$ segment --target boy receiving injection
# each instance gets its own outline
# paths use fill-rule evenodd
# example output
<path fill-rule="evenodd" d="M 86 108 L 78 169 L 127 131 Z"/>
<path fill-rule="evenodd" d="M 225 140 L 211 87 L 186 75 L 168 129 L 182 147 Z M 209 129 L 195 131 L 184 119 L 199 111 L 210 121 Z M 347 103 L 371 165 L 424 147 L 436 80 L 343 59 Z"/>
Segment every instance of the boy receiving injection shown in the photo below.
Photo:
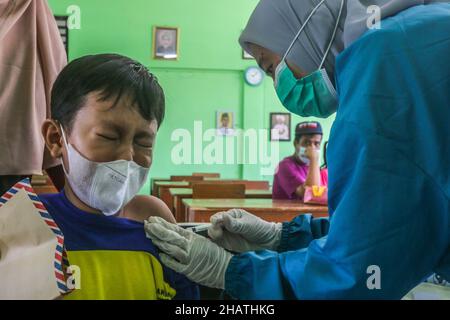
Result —
<path fill-rule="evenodd" d="M 162 265 L 155 247 L 145 234 L 143 223 L 149 216 L 158 216 L 170 222 L 175 222 L 172 214 L 165 204 L 155 197 L 136 195 L 146 181 L 152 161 L 154 143 L 157 131 L 164 117 L 165 103 L 163 91 L 156 79 L 143 65 L 126 57 L 113 54 L 103 54 L 82 57 L 70 63 L 60 74 L 53 87 L 51 105 L 52 118 L 45 121 L 42 130 L 47 147 L 53 157 L 62 158 L 66 182 L 62 193 L 39 196 L 65 236 L 65 244 L 70 264 L 78 266 L 80 271 L 78 288 L 68 295 L 65 299 L 199 299 L 198 287 L 184 277 Z"/>

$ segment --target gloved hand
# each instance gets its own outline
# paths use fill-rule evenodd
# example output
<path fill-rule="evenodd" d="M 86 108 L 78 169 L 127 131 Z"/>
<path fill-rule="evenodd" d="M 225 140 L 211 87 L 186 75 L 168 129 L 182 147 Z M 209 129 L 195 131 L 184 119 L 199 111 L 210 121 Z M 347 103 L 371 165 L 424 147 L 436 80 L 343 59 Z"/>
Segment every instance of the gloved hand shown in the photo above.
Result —
<path fill-rule="evenodd" d="M 160 257 L 163 264 L 177 272 L 183 274 L 192 281 L 205 286 L 215 288 L 224 289 L 225 281 L 225 273 L 229 263 L 233 255 L 206 238 L 196 234 L 189 230 L 186 230 L 159 217 L 150 217 L 145 223 L 145 230 L 147 235 L 158 248 L 165 253 L 160 253 Z"/>
<path fill-rule="evenodd" d="M 234 252 L 245 252 L 266 249 L 275 251 L 279 245 L 281 240 L 282 224 L 264 221 L 264 220 L 241 209 L 232 209 L 228 211 L 217 213 L 210 218 L 211 226 L 208 230 L 209 237 L 220 246 Z"/>

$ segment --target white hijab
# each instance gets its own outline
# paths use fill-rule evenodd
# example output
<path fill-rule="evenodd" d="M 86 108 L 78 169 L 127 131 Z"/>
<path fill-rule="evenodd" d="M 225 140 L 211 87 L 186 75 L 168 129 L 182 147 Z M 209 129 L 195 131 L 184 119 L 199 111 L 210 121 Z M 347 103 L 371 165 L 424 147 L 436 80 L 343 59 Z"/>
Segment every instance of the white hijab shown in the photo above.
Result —
<path fill-rule="evenodd" d="M 285 54 L 288 47 L 310 13 L 322 0 L 261 0 L 258 4 L 250 18 L 239 40 L 241 47 L 251 54 L 248 43 L 253 43 L 270 50 L 281 56 Z M 392 16 L 413 6 L 422 5 L 438 2 L 450 2 L 447 0 L 345 0 L 343 11 L 331 49 L 325 61 L 324 66 L 331 79 L 334 79 L 334 69 L 336 56 L 368 30 L 367 22 L 371 17 L 373 13 L 367 11 L 370 6 L 375 5 L 380 7 L 381 19 Z M 286 59 L 294 63 L 307 73 L 317 70 L 331 40 L 333 32 L 337 22 L 338 15 L 342 0 L 325 0 L 308 22 L 303 31 L 295 43 Z"/>

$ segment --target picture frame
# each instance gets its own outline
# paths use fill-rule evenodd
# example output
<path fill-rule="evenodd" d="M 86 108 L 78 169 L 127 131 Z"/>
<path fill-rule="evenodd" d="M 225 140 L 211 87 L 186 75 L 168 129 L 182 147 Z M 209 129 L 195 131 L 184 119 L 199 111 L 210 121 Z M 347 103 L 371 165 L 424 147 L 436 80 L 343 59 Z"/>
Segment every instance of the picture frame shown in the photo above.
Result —
<path fill-rule="evenodd" d="M 270 113 L 270 121 L 269 125 L 270 131 L 270 141 L 291 141 L 291 113 Z"/>
<path fill-rule="evenodd" d="M 234 111 L 226 110 L 217 110 L 216 113 L 216 127 L 217 135 L 220 136 L 231 136 L 235 135 L 235 113 Z"/>
<path fill-rule="evenodd" d="M 179 28 L 175 27 L 157 26 L 153 26 L 153 42 L 152 46 L 153 50 L 153 58 L 160 60 L 178 60 L 179 56 L 179 36 L 180 32 Z"/>
<path fill-rule="evenodd" d="M 243 48 L 242 51 L 242 59 L 247 60 L 254 60 L 254 57 L 246 51 Z"/>

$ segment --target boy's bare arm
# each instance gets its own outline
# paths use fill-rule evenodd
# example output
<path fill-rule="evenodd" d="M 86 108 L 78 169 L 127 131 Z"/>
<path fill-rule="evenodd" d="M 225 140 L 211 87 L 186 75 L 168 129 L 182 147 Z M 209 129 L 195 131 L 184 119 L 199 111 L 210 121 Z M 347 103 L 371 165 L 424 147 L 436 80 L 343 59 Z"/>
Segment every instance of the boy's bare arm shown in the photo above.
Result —
<path fill-rule="evenodd" d="M 140 222 L 143 222 L 152 216 L 159 216 L 167 221 L 172 223 L 176 223 L 176 221 L 173 214 L 164 202 L 156 197 L 144 195 L 138 195 L 133 198 L 124 208 L 124 213 L 120 216 L 126 218 Z"/>

